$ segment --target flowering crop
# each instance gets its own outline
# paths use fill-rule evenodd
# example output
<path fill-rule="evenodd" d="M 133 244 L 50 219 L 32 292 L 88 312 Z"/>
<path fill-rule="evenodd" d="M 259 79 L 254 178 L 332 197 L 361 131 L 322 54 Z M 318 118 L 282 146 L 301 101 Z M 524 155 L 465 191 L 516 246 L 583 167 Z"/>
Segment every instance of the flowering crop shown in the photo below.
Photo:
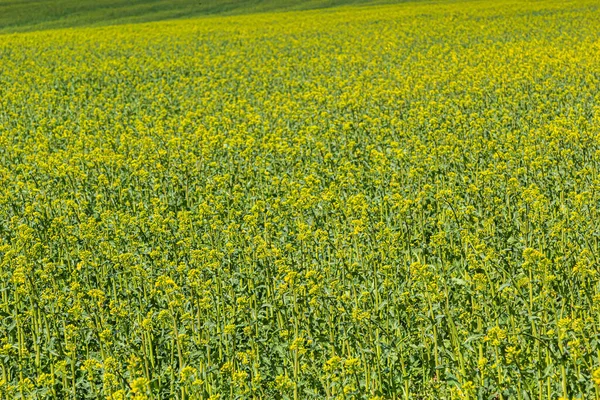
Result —
<path fill-rule="evenodd" d="M 596 1 L 490 2 L 419 3 L 229 17 L 0 35 L 0 390 L 2 398 L 212 399 L 468 399 L 597 398 L 600 394 L 600 89 L 600 9 Z"/>

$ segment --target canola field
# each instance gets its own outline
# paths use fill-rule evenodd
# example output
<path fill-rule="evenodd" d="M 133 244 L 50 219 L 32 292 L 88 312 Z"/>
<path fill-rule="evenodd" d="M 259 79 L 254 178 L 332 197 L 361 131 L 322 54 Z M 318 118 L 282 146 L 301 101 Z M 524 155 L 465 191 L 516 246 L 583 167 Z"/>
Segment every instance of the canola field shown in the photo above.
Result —
<path fill-rule="evenodd" d="M 0 399 L 15 399 L 596 399 L 600 398 L 600 4 L 596 1 L 490 1 L 486 0 L 367 6 L 0 35 Z"/>

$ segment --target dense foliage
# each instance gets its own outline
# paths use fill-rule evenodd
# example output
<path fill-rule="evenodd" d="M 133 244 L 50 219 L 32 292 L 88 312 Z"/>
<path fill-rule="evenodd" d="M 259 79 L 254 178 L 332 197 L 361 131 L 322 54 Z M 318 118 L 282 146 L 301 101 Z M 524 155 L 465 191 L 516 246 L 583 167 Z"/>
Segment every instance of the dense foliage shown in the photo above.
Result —
<path fill-rule="evenodd" d="M 127 398 L 438 399 L 516 399 L 597 398 L 600 381 L 600 272 L 598 236 L 600 232 L 600 12 L 597 2 L 467 2 L 405 5 L 218 18 L 0 36 L 0 391 L 2 398 Z"/>

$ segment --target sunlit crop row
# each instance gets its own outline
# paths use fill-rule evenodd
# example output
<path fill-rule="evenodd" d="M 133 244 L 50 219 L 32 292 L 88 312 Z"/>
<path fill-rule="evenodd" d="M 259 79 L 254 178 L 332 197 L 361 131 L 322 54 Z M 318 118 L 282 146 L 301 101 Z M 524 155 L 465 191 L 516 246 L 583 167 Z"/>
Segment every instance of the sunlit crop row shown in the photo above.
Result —
<path fill-rule="evenodd" d="M 594 399 L 600 394 L 600 189 L 600 11 L 597 1 L 499 2 L 490 0 L 369 7 L 193 20 L 0 36 L 0 396 L 5 399 L 476 399 Z"/>

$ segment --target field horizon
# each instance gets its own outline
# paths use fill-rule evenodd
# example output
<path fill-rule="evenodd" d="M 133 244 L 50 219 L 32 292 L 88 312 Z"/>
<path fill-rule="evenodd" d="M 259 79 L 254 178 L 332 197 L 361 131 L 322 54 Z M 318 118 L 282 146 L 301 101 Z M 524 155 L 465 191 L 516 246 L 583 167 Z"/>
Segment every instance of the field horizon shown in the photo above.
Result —
<path fill-rule="evenodd" d="M 24 1 L 0 0 L 0 34 L 72 28 L 95 27 L 185 19 L 191 19 L 215 16 L 229 16 L 279 12 L 299 11 L 356 6 L 370 6 L 422 2 L 427 0 L 311 0 L 307 1 L 295 0 L 214 0 L 207 1 L 189 0 L 137 0 L 133 1 L 119 0 L 44 0 Z"/>

